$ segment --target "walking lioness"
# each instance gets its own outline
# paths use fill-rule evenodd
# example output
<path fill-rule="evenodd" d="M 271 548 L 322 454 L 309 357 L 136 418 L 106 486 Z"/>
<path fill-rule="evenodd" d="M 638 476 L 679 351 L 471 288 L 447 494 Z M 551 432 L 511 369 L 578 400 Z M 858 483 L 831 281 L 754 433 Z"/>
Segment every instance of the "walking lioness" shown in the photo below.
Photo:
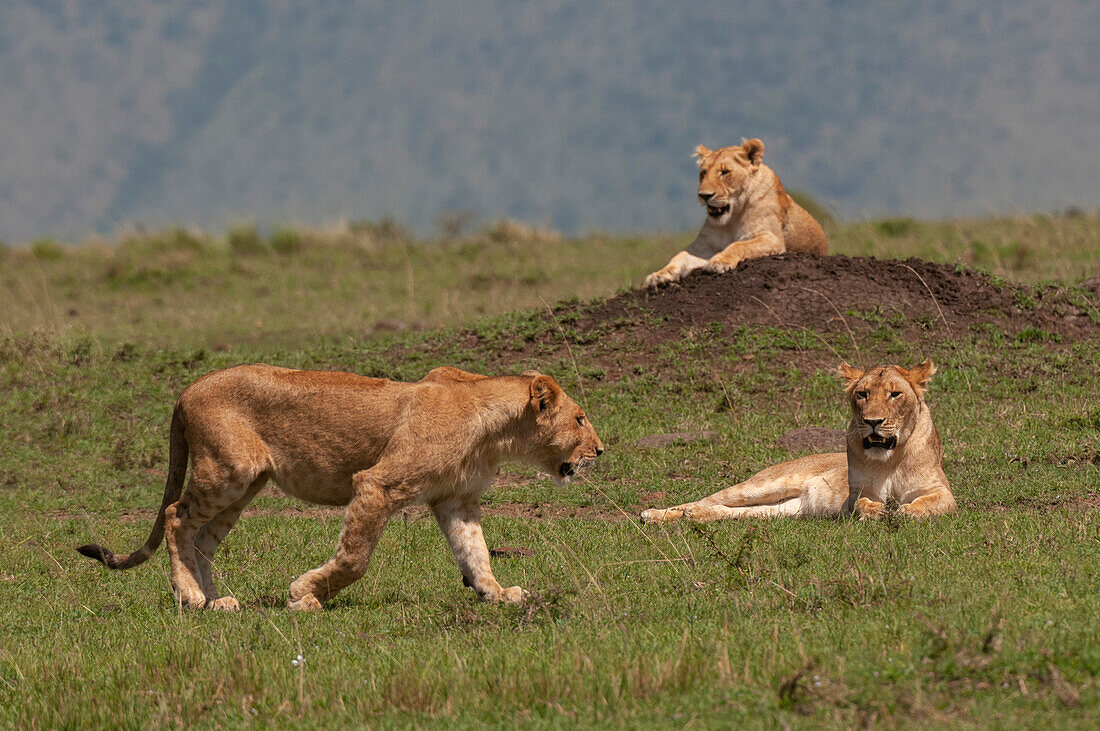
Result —
<path fill-rule="evenodd" d="M 838 372 L 846 387 L 852 415 L 847 434 L 847 452 L 807 456 L 764 469 L 746 481 L 724 489 L 698 501 L 663 509 L 648 509 L 641 514 L 643 522 L 666 522 L 682 519 L 704 522 L 740 517 L 837 515 L 855 512 L 862 519 L 882 516 L 887 500 L 898 502 L 902 515 L 925 517 L 955 512 L 956 503 L 942 465 L 942 446 L 923 395 L 936 369 L 930 360 L 908 370 L 892 364 L 861 371 L 842 362 Z"/>
<path fill-rule="evenodd" d="M 787 194 L 774 171 L 762 162 L 764 146 L 761 140 L 753 138 L 740 145 L 711 150 L 701 145 L 694 151 L 701 172 L 697 198 L 707 211 L 707 217 L 695 240 L 684 250 L 675 255 L 666 266 L 646 277 L 645 286 L 651 288 L 677 281 L 698 268 L 719 272 L 732 271 L 742 260 L 793 251 L 802 251 L 823 255 L 827 253 L 826 237 L 820 224 Z"/>
<path fill-rule="evenodd" d="M 237 599 L 220 596 L 212 580 L 211 559 L 248 502 L 271 479 L 286 493 L 317 504 L 348 506 L 334 557 L 291 583 L 289 607 L 313 610 L 363 575 L 389 516 L 407 505 L 424 502 L 431 508 L 452 549 L 465 582 L 484 600 L 520 602 L 526 593 L 518 586 L 503 589 L 492 573 L 480 521 L 480 494 L 489 486 L 500 460 L 521 460 L 545 470 L 561 483 L 603 452 L 603 445 L 586 415 L 551 377 L 531 370 L 520 375 L 490 378 L 447 367 L 435 369 L 413 384 L 335 372 L 300 371 L 259 364 L 235 367 L 206 374 L 183 391 L 176 405 L 171 423 L 169 472 L 160 510 L 145 546 L 126 556 L 117 556 L 98 544 L 76 549 L 114 569 L 132 568 L 148 559 L 166 535 L 174 596 L 183 607 L 238 610 Z M 191 477 L 185 494 L 182 489 L 190 453 Z"/>

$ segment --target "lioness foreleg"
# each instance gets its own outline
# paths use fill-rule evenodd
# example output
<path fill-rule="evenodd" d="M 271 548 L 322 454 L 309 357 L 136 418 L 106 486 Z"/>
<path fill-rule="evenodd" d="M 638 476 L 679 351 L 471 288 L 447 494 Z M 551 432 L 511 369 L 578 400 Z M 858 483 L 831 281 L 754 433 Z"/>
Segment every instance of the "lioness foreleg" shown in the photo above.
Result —
<path fill-rule="evenodd" d="M 372 473 L 372 469 L 355 474 L 353 478 L 355 489 L 354 496 L 348 505 L 344 525 L 338 540 L 334 556 L 319 567 L 306 572 L 293 582 L 290 588 L 288 607 L 293 610 L 315 610 L 341 590 L 358 579 L 365 573 L 374 549 L 391 514 L 407 503 L 407 499 L 394 499 L 391 495 L 408 495 L 408 490 L 387 490 L 385 483 Z"/>
<path fill-rule="evenodd" d="M 858 516 L 860 520 L 876 519 L 884 517 L 886 505 L 882 502 L 874 501 L 866 497 L 860 497 L 856 502 L 854 506 L 854 511 Z"/>
<path fill-rule="evenodd" d="M 739 263 L 747 259 L 783 253 L 785 249 L 782 240 L 774 234 L 766 233 L 745 240 L 733 242 L 722 251 L 711 257 L 705 264 L 705 270 L 713 272 L 726 272 L 735 269 Z"/>
<path fill-rule="evenodd" d="M 450 498 L 432 505 L 432 511 L 451 548 L 463 576 L 464 583 L 475 590 L 479 599 L 486 601 L 522 602 L 528 593 L 519 586 L 503 588 L 491 571 L 489 552 L 484 537 L 481 524 L 480 493 Z"/>
<path fill-rule="evenodd" d="M 956 512 L 957 504 L 949 489 L 939 488 L 931 492 L 921 496 L 910 502 L 900 506 L 899 512 L 910 517 L 929 517 Z"/>
<path fill-rule="evenodd" d="M 680 280 L 688 273 L 706 265 L 707 259 L 699 257 L 685 250 L 676 254 L 665 267 L 647 276 L 644 283 L 645 287 L 651 289 Z"/>
<path fill-rule="evenodd" d="M 236 611 L 240 608 L 238 602 L 234 597 L 221 597 L 212 578 L 212 560 L 221 543 L 236 522 L 247 505 L 268 480 L 265 474 L 252 484 L 243 497 L 221 511 L 201 528 L 195 540 L 195 555 L 201 587 L 206 597 L 206 608 L 227 611 Z"/>

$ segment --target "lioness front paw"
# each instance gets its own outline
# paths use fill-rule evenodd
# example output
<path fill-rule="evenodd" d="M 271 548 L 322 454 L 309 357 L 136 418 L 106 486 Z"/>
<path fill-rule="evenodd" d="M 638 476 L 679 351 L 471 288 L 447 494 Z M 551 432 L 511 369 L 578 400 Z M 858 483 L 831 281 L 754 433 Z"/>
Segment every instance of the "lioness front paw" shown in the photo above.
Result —
<path fill-rule="evenodd" d="M 297 600 L 291 599 L 288 603 L 288 609 L 295 611 L 316 611 L 322 608 L 321 602 L 312 594 L 306 594 Z"/>
<path fill-rule="evenodd" d="M 724 273 L 732 271 L 736 268 L 741 261 L 741 259 L 734 257 L 717 257 L 710 258 L 704 268 L 706 271 L 716 273 Z"/>
<path fill-rule="evenodd" d="M 506 588 L 502 588 L 498 600 L 509 603 L 518 604 L 523 603 L 529 596 L 529 592 L 519 586 L 513 586 Z"/>
<path fill-rule="evenodd" d="M 640 517 L 643 524 L 655 523 L 672 522 L 686 517 L 684 510 L 672 508 L 666 509 L 648 509 L 642 512 Z"/>
<path fill-rule="evenodd" d="M 662 286 L 668 285 L 676 281 L 680 278 L 676 273 L 670 270 L 663 269 L 647 276 L 644 282 L 644 286 L 648 289 L 656 289 Z"/>
<path fill-rule="evenodd" d="M 240 611 L 239 601 L 232 597 L 221 597 L 209 602 L 205 607 L 211 610 L 233 612 Z"/>
<path fill-rule="evenodd" d="M 899 508 L 899 513 L 905 516 L 913 518 L 924 518 L 936 516 L 944 511 L 938 511 L 926 504 L 915 502 L 901 505 Z"/>
<path fill-rule="evenodd" d="M 864 497 L 858 500 L 855 505 L 855 511 L 860 515 L 860 520 L 875 519 L 882 518 L 885 513 L 885 504 L 873 501 Z"/>
<path fill-rule="evenodd" d="M 503 602 L 517 604 L 524 602 L 530 594 L 521 587 L 517 586 L 507 588 L 499 587 L 493 590 L 477 592 L 478 599 L 487 602 Z"/>
<path fill-rule="evenodd" d="M 206 604 L 206 596 L 200 592 L 175 592 L 176 603 L 184 609 L 195 610 L 203 609 Z"/>

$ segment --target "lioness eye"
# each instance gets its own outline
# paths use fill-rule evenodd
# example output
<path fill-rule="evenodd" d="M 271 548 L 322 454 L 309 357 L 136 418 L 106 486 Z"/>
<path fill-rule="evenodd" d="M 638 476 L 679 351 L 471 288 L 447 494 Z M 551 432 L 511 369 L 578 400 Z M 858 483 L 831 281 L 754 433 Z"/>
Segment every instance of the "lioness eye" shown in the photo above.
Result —
<path fill-rule="evenodd" d="M 893 391 L 889 394 L 891 399 L 899 397 L 902 393 L 899 391 Z"/>
<path fill-rule="evenodd" d="M 867 396 L 867 392 L 862 390 L 856 392 L 856 397 L 859 399 L 865 399 Z"/>
<path fill-rule="evenodd" d="M 576 419 L 578 425 L 582 426 L 584 425 L 585 417 L 583 416 L 578 416 Z"/>

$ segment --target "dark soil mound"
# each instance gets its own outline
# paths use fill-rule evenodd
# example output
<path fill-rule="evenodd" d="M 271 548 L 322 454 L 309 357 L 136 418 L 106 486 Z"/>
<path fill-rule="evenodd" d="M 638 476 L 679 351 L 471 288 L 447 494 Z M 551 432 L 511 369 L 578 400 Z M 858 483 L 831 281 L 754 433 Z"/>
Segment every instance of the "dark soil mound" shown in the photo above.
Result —
<path fill-rule="evenodd" d="M 525 336 L 500 338 L 468 331 L 459 344 L 470 352 L 481 352 L 501 366 L 534 358 L 578 359 L 614 378 L 627 368 L 654 361 L 659 345 L 683 339 L 689 331 L 704 336 L 711 331 L 729 333 L 735 328 L 772 326 L 795 331 L 806 329 L 823 334 L 842 334 L 858 348 L 872 331 L 886 327 L 911 343 L 945 342 L 967 337 L 975 330 L 1012 339 L 1070 343 L 1100 336 L 1100 327 L 1078 306 L 1088 294 L 1055 287 L 1039 288 L 1017 285 L 975 270 L 913 259 L 902 261 L 859 257 L 788 254 L 743 261 L 735 271 L 724 274 L 696 272 L 679 284 L 653 291 L 633 290 L 601 302 L 558 305 L 550 322 L 549 313 L 535 314 Z M 800 367 L 815 367 L 835 359 L 810 355 Z"/>
<path fill-rule="evenodd" d="M 826 257 L 792 253 L 744 261 L 735 271 L 726 274 L 694 273 L 678 285 L 652 292 L 636 290 L 583 309 L 577 327 L 580 332 L 608 324 L 621 326 L 625 321 L 644 322 L 663 321 L 651 334 L 660 341 L 688 327 L 718 322 L 728 325 L 771 325 L 786 328 L 812 328 L 819 331 L 850 330 L 887 323 L 901 330 L 940 331 L 940 335 L 959 336 L 975 325 L 993 324 L 1012 336 L 1028 328 L 1072 339 L 1100 334 L 1100 328 L 1060 290 L 1027 288 L 996 280 L 981 272 L 914 259 L 904 261 L 835 255 Z"/>

